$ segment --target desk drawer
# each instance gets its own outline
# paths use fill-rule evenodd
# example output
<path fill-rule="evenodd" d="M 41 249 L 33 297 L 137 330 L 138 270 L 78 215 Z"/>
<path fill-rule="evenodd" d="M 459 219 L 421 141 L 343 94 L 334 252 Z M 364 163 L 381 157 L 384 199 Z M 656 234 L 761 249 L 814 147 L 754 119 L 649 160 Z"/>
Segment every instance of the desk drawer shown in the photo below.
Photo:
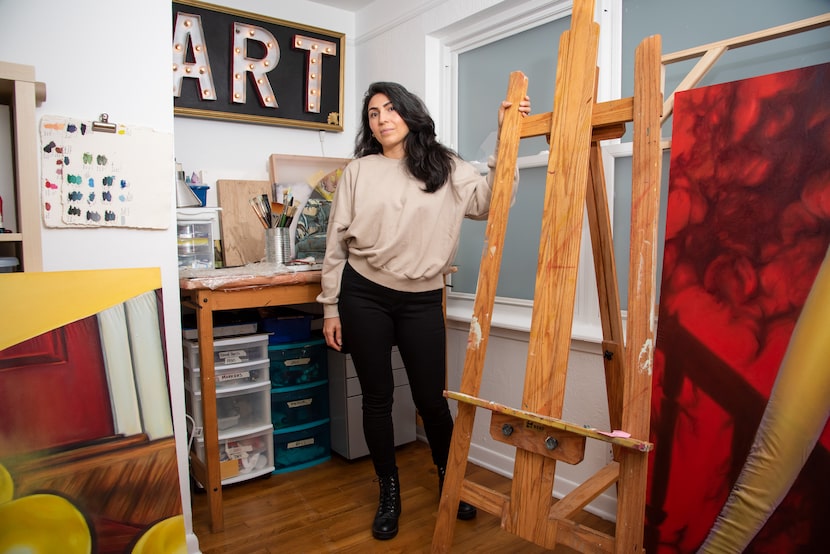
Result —
<path fill-rule="evenodd" d="M 356 376 L 346 379 L 346 397 L 350 397 L 362 395 L 362 391 L 360 385 L 359 380 Z M 408 385 L 408 379 L 405 368 L 393 369 L 393 378 L 395 387 L 398 387 Z"/>
<path fill-rule="evenodd" d="M 393 370 L 400 369 L 405 367 L 397 347 L 393 347 L 391 354 L 391 365 Z M 353 362 L 351 356 L 347 354 L 345 357 L 346 378 L 357 377 Z"/>

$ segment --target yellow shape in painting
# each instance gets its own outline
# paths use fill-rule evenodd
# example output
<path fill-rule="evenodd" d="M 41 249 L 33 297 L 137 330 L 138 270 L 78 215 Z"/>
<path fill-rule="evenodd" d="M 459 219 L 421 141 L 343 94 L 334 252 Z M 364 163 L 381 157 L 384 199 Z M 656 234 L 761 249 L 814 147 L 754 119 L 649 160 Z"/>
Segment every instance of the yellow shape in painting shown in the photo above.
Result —
<path fill-rule="evenodd" d="M 14 482 L 8 470 L 0 463 L 0 505 L 12 500 L 14 493 Z"/>
<path fill-rule="evenodd" d="M 0 275 L 0 306 L 2 310 L 3 324 L 0 328 L 0 350 L 4 349 L 57 328 L 92 315 L 146 292 L 161 288 L 160 268 L 137 268 L 79 271 L 45 272 L 23 272 Z"/>
<path fill-rule="evenodd" d="M 157 523 L 150 528 L 140 537 L 132 551 L 132 554 L 154 554 L 158 553 L 173 554 L 187 554 L 184 520 L 182 515 L 177 515 L 161 521 Z"/>
<path fill-rule="evenodd" d="M 60 496 L 49 494 L 33 494 L 0 505 L 0 553 L 16 553 L 39 554 L 57 553 L 66 554 L 89 554 L 92 550 L 92 540 L 87 522 L 82 513 L 68 500 Z"/>

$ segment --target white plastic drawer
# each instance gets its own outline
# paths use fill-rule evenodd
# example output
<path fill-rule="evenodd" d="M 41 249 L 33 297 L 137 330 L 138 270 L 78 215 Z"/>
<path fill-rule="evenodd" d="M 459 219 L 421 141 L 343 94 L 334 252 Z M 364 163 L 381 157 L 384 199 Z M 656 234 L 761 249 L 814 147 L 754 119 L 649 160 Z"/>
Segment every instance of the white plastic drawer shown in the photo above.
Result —
<path fill-rule="evenodd" d="M 231 364 L 214 370 L 214 381 L 217 392 L 230 388 L 235 388 L 256 383 L 270 382 L 269 371 L 269 361 L 259 361 L 245 362 L 238 364 Z M 201 373 L 199 368 L 191 369 L 185 368 L 186 383 L 190 391 L 197 393 L 201 393 Z"/>
<path fill-rule="evenodd" d="M 268 360 L 268 333 L 242 336 L 214 339 L 214 363 L 216 368 L 229 365 L 247 362 Z M 199 341 L 183 340 L 183 362 L 186 367 L 191 369 L 200 367 L 199 352 Z"/>
<path fill-rule="evenodd" d="M 270 380 L 266 382 L 244 387 L 232 387 L 222 390 L 217 390 L 216 397 L 216 413 L 218 429 L 220 437 L 229 434 L 236 434 L 267 425 L 271 425 Z M 196 427 L 204 427 L 204 421 L 202 411 L 202 394 L 188 390 L 186 396 L 186 404 L 187 412 L 194 418 Z"/>
<path fill-rule="evenodd" d="M 273 428 L 269 425 L 255 430 L 247 434 L 224 438 L 220 437 L 218 444 L 220 469 L 223 485 L 229 484 L 268 474 L 274 471 Z M 205 461 L 205 446 L 203 438 L 198 438 L 194 443 L 194 450 L 198 458 L 203 462 Z"/>

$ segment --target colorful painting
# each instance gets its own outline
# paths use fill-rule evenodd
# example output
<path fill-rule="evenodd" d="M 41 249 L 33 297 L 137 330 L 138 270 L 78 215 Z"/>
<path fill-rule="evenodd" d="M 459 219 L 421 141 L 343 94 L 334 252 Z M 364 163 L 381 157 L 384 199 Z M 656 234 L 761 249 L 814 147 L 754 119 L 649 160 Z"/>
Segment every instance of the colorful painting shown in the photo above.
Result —
<path fill-rule="evenodd" d="M 830 242 L 830 63 L 688 91 L 676 96 L 673 128 L 665 250 L 656 345 L 651 437 L 657 447 L 650 461 L 645 549 L 652 553 L 715 551 L 710 542 L 726 525 L 737 524 L 731 535 L 746 534 L 746 543 L 723 550 L 753 553 L 830 552 L 830 536 L 824 527 L 830 519 L 830 431 L 828 424 L 827 359 L 811 375 L 806 365 L 790 369 L 801 379 L 801 391 L 784 398 L 784 365 L 799 354 L 795 339 L 808 300 L 820 283 L 816 281 Z M 757 501 L 750 526 L 735 520 L 731 507 L 738 496 L 760 499 L 784 481 L 784 489 L 767 503 Z M 776 416 L 796 414 L 812 422 L 812 431 L 763 424 Z M 806 343 L 815 347 L 830 341 L 826 331 Z M 796 444 L 802 451 L 793 461 L 782 453 Z M 745 481 L 753 471 L 762 484 L 754 490 Z M 766 456 L 765 465 L 748 469 L 758 458 Z M 824 395 L 812 403 L 808 399 L 817 389 Z M 830 329 L 830 316 L 824 316 L 823 328 Z M 777 394 L 787 401 L 769 402 Z M 768 439 L 773 451 L 764 453 Z"/>
<path fill-rule="evenodd" d="M 6 323 L 0 332 L 0 553 L 131 554 L 158 553 L 182 554 L 187 553 L 161 321 L 161 282 L 158 268 L 40 273 L 13 273 L 0 276 L 0 303 Z"/>

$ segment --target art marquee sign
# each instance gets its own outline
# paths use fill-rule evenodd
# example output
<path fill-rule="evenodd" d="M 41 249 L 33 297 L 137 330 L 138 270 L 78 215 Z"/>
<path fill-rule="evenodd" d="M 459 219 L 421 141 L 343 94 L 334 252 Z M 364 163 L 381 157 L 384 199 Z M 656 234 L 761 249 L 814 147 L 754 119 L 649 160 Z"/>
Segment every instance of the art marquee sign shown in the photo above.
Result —
<path fill-rule="evenodd" d="M 174 115 L 288 126 L 331 131 L 342 131 L 344 64 L 344 48 L 345 38 L 343 34 L 195 1 L 172 2 L 173 35 L 172 56 Z"/>

